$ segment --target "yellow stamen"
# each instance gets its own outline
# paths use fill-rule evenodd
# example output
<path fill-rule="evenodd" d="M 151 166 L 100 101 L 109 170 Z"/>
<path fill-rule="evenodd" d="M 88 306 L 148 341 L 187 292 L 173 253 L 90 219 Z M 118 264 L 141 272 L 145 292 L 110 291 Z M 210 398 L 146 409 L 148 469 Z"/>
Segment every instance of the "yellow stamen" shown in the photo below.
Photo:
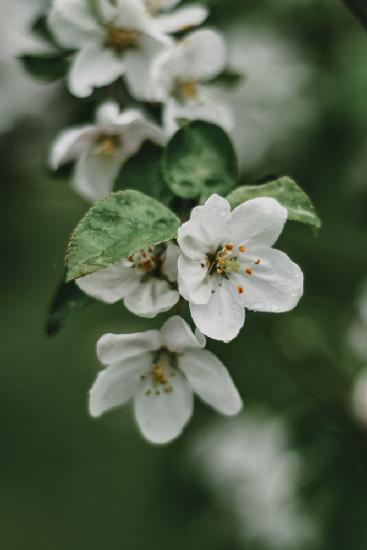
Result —
<path fill-rule="evenodd" d="M 243 253 L 246 252 L 246 247 L 242 245 L 238 246 L 238 248 L 239 252 Z"/>
<path fill-rule="evenodd" d="M 127 28 L 112 27 L 107 31 L 106 41 L 106 45 L 110 47 L 120 53 L 121 53 L 127 49 L 137 46 L 140 33 L 139 31 L 133 28 Z"/>
<path fill-rule="evenodd" d="M 244 271 L 244 273 L 248 275 L 252 275 L 253 271 L 251 268 L 246 268 Z"/>
<path fill-rule="evenodd" d="M 237 290 L 239 294 L 243 294 L 244 290 L 244 288 L 240 286 L 239 287 L 238 285 Z"/>
<path fill-rule="evenodd" d="M 261 262 L 260 258 L 259 260 L 258 258 L 254 263 L 256 264 L 254 265 L 259 265 Z"/>

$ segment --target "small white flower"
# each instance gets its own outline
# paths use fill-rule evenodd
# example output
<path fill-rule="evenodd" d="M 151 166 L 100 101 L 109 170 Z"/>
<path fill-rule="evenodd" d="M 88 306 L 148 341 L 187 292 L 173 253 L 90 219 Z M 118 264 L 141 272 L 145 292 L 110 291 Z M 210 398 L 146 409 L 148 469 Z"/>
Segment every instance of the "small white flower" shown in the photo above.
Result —
<path fill-rule="evenodd" d="M 89 407 L 91 415 L 97 417 L 113 407 L 122 405 L 133 398 L 135 417 L 141 431 L 146 438 L 155 443 L 165 443 L 178 436 L 193 413 L 193 392 L 223 415 L 236 415 L 243 406 L 240 397 L 227 370 L 215 355 L 204 349 L 206 339 L 200 334 L 195 336 L 185 321 L 177 316 L 173 316 L 165 323 L 160 331 L 152 330 L 147 332 L 122 335 L 107 334 L 101 337 L 97 344 L 97 356 L 106 367 L 98 376 L 91 390 Z"/>
<path fill-rule="evenodd" d="M 287 218 L 287 210 L 276 200 L 266 197 L 258 198 L 247 201 L 231 211 L 228 201 L 217 195 L 212 195 L 204 205 L 194 208 L 189 221 L 182 225 L 178 233 L 178 242 L 182 253 L 179 259 L 179 290 L 182 296 L 190 302 L 190 311 L 195 323 L 202 333 L 212 338 L 229 342 L 237 335 L 245 320 L 245 308 L 257 311 L 278 312 L 288 311 L 296 306 L 303 292 L 303 275 L 298 265 L 294 264 L 284 252 L 271 248 L 279 237 Z"/>
<path fill-rule="evenodd" d="M 161 145 L 166 141 L 163 132 L 158 126 L 148 120 L 138 110 L 128 110 L 121 112 L 116 102 L 106 102 L 99 107 L 96 118 L 96 124 L 87 125 L 63 131 L 53 145 L 50 156 L 50 165 L 52 169 L 57 169 L 60 165 L 72 161 L 76 162 L 73 184 L 74 190 L 86 199 L 93 202 L 102 198 L 112 190 L 114 180 L 123 163 L 131 156 L 135 154 L 145 140 L 151 140 Z"/>
<path fill-rule="evenodd" d="M 219 124 L 229 131 L 233 128 L 234 123 L 232 113 L 228 106 L 220 99 L 218 90 L 212 85 L 208 85 L 208 82 L 224 70 L 226 63 L 226 50 L 224 41 L 220 34 L 211 30 L 199 30 L 192 33 L 159 55 L 152 66 L 152 75 L 150 87 L 151 100 L 162 102 L 164 106 L 163 118 L 165 127 L 169 136 L 178 129 L 177 119 L 183 118 L 191 120 L 196 119 L 205 120 Z"/>
<path fill-rule="evenodd" d="M 106 303 L 112 304 L 122 299 L 127 309 L 139 317 L 153 318 L 158 314 L 169 310 L 179 301 L 179 293 L 169 284 L 177 281 L 177 262 L 180 248 L 169 242 L 167 248 L 163 250 L 159 247 L 139 252 L 111 266 L 76 280 L 77 285 L 87 294 Z M 166 279 L 161 278 L 164 275 Z"/>
<path fill-rule="evenodd" d="M 143 0 L 97 0 L 94 6 L 87 0 L 54 0 L 48 19 L 50 28 L 61 46 L 76 51 L 68 77 L 68 85 L 71 92 L 78 97 L 88 97 L 95 87 L 106 86 L 125 74 L 127 83 L 132 93 L 143 92 L 151 63 L 155 56 L 166 46 L 171 44 L 172 40 L 166 33 L 180 31 L 188 22 L 196 26 L 199 14 L 187 14 L 187 10 L 175 18 L 171 14 L 153 17 L 147 9 Z M 170 21 L 164 20 L 171 17 Z"/>

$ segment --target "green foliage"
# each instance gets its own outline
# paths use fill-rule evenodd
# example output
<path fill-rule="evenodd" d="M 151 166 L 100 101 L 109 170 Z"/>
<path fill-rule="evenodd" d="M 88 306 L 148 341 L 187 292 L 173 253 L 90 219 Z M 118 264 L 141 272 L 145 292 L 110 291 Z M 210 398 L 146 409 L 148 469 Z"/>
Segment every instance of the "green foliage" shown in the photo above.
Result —
<path fill-rule="evenodd" d="M 126 189 L 133 189 L 148 193 L 154 198 L 158 199 L 162 199 L 169 191 L 163 177 L 162 168 L 162 164 L 163 148 L 150 142 L 145 142 L 137 154 L 130 158 L 123 166 L 115 181 L 114 188 L 115 191 Z"/>
<path fill-rule="evenodd" d="M 199 198 L 202 202 L 213 193 L 224 195 L 230 191 L 237 183 L 238 174 L 237 161 L 233 146 L 229 138 L 222 128 L 214 124 L 198 121 L 194 121 L 181 128 L 172 138 L 167 146 L 163 160 L 164 177 L 173 193 L 185 199 Z"/>
<path fill-rule="evenodd" d="M 112 193 L 94 205 L 81 221 L 72 234 L 69 244 L 66 261 L 67 267 L 66 282 L 109 266 L 124 258 L 138 251 L 175 238 L 180 222 L 179 218 L 170 210 L 158 201 L 138 191 L 132 190 L 126 190 Z"/>
<path fill-rule="evenodd" d="M 244 77 L 244 75 L 230 68 L 227 68 L 221 73 L 210 81 L 211 84 L 217 84 L 224 87 L 228 88 L 232 88 L 240 84 Z"/>
<path fill-rule="evenodd" d="M 288 211 L 288 219 L 308 224 L 317 228 L 321 228 L 321 222 L 309 197 L 290 177 L 280 177 L 280 178 L 262 185 L 247 185 L 239 187 L 230 193 L 227 198 L 233 208 L 248 200 L 253 198 L 266 196 L 276 198 Z"/>
<path fill-rule="evenodd" d="M 52 301 L 46 326 L 46 331 L 47 335 L 52 336 L 56 335 L 70 319 L 72 317 L 77 313 L 85 308 L 95 301 L 79 289 L 75 282 L 71 282 L 69 283 L 62 283 L 58 288 Z"/>
<path fill-rule="evenodd" d="M 24 55 L 19 58 L 27 72 L 33 77 L 44 82 L 52 82 L 61 79 L 66 75 L 69 65 L 69 61 L 65 54 L 56 54 L 30 55 Z"/>
<path fill-rule="evenodd" d="M 47 22 L 47 18 L 44 14 L 40 16 L 33 22 L 31 29 L 34 34 L 43 41 L 49 44 L 54 46 L 58 46 L 48 26 Z"/>

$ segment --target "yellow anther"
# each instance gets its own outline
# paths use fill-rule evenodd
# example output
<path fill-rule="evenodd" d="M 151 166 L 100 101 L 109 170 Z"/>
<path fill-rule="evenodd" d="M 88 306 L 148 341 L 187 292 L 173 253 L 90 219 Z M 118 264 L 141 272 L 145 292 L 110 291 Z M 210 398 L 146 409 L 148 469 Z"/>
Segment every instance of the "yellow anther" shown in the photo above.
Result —
<path fill-rule="evenodd" d="M 244 288 L 240 286 L 237 287 L 237 291 L 239 294 L 243 294 L 244 290 Z"/>
<path fill-rule="evenodd" d="M 110 47 L 120 53 L 127 49 L 137 46 L 139 38 L 140 32 L 136 29 L 125 27 L 127 28 L 112 27 L 107 31 L 106 41 L 106 45 Z"/>
<path fill-rule="evenodd" d="M 116 155 L 121 144 L 120 136 L 116 135 L 101 134 L 101 135 L 97 137 L 96 141 L 96 145 L 94 151 L 96 155 L 113 158 Z"/>
<path fill-rule="evenodd" d="M 260 258 L 259 260 L 258 258 L 254 263 L 256 264 L 254 265 L 259 265 L 261 262 Z"/>
<path fill-rule="evenodd" d="M 242 253 L 246 252 L 246 247 L 242 245 L 238 246 L 238 249 L 240 253 Z"/>
<path fill-rule="evenodd" d="M 246 268 L 244 271 L 244 273 L 248 275 L 252 275 L 253 271 L 251 268 Z"/>
<path fill-rule="evenodd" d="M 225 249 L 228 251 L 232 251 L 233 249 L 233 245 L 229 243 L 225 244 Z"/>

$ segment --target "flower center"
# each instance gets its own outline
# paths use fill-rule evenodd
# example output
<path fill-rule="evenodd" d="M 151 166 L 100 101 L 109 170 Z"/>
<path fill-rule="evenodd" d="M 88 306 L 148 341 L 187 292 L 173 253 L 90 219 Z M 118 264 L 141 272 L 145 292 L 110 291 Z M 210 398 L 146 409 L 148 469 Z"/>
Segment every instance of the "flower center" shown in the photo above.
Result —
<path fill-rule="evenodd" d="M 101 134 L 97 137 L 94 152 L 97 155 L 106 157 L 110 158 L 115 157 L 121 145 L 121 140 L 120 136 L 116 135 Z"/>
<path fill-rule="evenodd" d="M 197 99 L 198 95 L 198 81 L 194 79 L 183 80 L 176 80 L 173 91 L 173 96 L 180 100 L 180 101 L 193 100 Z"/>
<path fill-rule="evenodd" d="M 108 29 L 106 39 L 106 45 L 114 50 L 118 53 L 121 53 L 128 49 L 132 48 L 137 47 L 139 39 L 140 33 L 139 31 L 133 28 L 127 28 L 112 27 Z"/>
<path fill-rule="evenodd" d="M 145 380 L 150 377 L 151 387 L 146 390 L 145 395 L 161 395 L 162 392 L 167 393 L 172 393 L 173 387 L 171 381 L 176 375 L 176 356 L 166 350 L 160 350 L 156 356 L 152 367 L 148 374 L 141 375 L 141 379 Z"/>
<path fill-rule="evenodd" d="M 145 0 L 145 2 L 147 9 L 152 15 L 156 15 L 159 11 L 161 7 L 161 0 Z"/>
<path fill-rule="evenodd" d="M 227 243 L 223 247 L 218 249 L 216 253 L 208 256 L 208 271 L 210 275 L 215 274 L 221 277 L 229 278 L 230 272 L 239 273 L 240 269 L 240 264 L 238 260 L 238 256 L 234 253 L 233 249 L 233 245 Z"/>
<path fill-rule="evenodd" d="M 137 252 L 128 258 L 133 264 L 133 267 L 140 269 L 147 273 L 149 273 L 155 270 L 159 266 L 160 262 L 160 254 L 154 253 L 154 248 L 149 248 L 149 249 Z"/>

